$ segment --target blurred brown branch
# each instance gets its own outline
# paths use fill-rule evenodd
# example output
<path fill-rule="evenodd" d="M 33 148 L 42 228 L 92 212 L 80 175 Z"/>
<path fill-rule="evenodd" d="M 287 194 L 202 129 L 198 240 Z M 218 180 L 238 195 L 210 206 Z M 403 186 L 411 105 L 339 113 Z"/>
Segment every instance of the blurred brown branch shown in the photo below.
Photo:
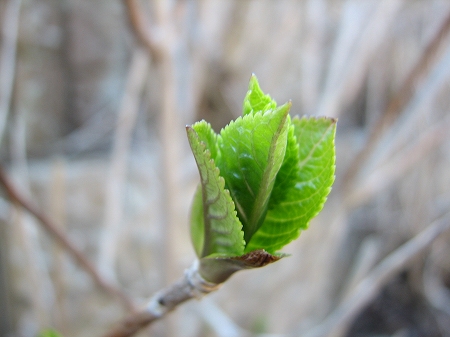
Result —
<path fill-rule="evenodd" d="M 350 209 L 361 205 L 366 202 L 399 179 L 406 174 L 406 172 L 416 165 L 428 155 L 431 153 L 449 138 L 448 131 L 450 127 L 450 117 L 448 117 L 430 127 L 417 137 L 409 146 L 405 148 L 394 157 L 381 166 L 377 168 L 360 182 L 358 185 L 347 191 L 348 192 L 345 196 L 343 204 Z"/>
<path fill-rule="evenodd" d="M 433 222 L 424 230 L 392 252 L 374 267 L 368 274 L 353 290 L 348 298 L 339 304 L 336 308 L 321 324 L 301 336 L 310 337 L 336 337 L 343 336 L 354 318 L 379 292 L 384 285 L 397 273 L 408 266 L 415 257 L 422 253 L 433 244 L 434 241 L 450 229 L 450 222 L 448 214 L 447 215 Z"/>
<path fill-rule="evenodd" d="M 132 300 L 119 288 L 105 280 L 98 272 L 94 266 L 86 257 L 69 239 L 59 228 L 56 224 L 36 207 L 33 203 L 24 196 L 13 185 L 2 167 L 0 167 L 0 182 L 11 201 L 21 206 L 37 219 L 45 230 L 51 235 L 53 239 L 57 241 L 74 259 L 92 278 L 97 285 L 106 292 L 115 297 L 118 298 L 125 307 L 130 310 L 134 310 L 135 307 Z"/>
<path fill-rule="evenodd" d="M 139 6 L 138 0 L 124 0 L 130 24 L 135 34 L 138 39 L 147 49 L 152 58 L 156 62 L 160 62 L 163 56 L 162 54 L 161 47 L 157 43 L 155 39 L 154 33 L 150 29 L 151 25 L 146 21 L 146 17 L 143 15 L 142 10 Z"/>
<path fill-rule="evenodd" d="M 349 184 L 353 183 L 354 179 L 368 157 L 373 150 L 377 141 L 390 124 L 394 122 L 411 99 L 416 91 L 415 89 L 419 82 L 429 73 L 432 66 L 436 61 L 441 50 L 443 40 L 447 37 L 450 32 L 450 11 L 438 30 L 425 48 L 416 64 L 411 70 L 401 86 L 390 101 L 383 113 L 370 131 L 365 145 L 360 152 L 356 155 L 343 178 L 344 186 L 344 190 L 349 188 Z"/>
<path fill-rule="evenodd" d="M 6 123 L 10 108 L 13 89 L 14 77 L 16 66 L 17 37 L 19 26 L 19 19 L 21 4 L 21 0 L 11 0 L 6 2 L 6 7 L 3 14 L 4 16 L 1 28 L 0 63 L 0 145 L 3 138 L 3 134 L 5 129 Z"/>
<path fill-rule="evenodd" d="M 116 261 L 116 256 L 119 245 L 119 240 L 123 219 L 123 190 L 126 183 L 126 178 L 128 167 L 128 159 L 132 136 L 138 116 L 140 104 L 140 97 L 146 82 L 148 74 L 149 59 L 147 53 L 141 49 L 137 49 L 134 53 L 131 62 L 123 97 L 117 118 L 114 144 L 111 155 L 111 168 L 108 176 L 106 197 L 104 213 L 104 222 L 100 239 L 99 248 L 98 267 L 102 274 L 110 280 L 115 280 L 116 278 L 114 266 Z"/>

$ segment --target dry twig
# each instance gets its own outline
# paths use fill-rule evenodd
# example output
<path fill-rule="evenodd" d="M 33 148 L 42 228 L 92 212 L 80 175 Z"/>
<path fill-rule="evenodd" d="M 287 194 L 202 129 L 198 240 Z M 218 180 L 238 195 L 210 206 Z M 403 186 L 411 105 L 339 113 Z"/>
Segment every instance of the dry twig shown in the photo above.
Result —
<path fill-rule="evenodd" d="M 149 30 L 150 26 L 146 21 L 141 9 L 139 7 L 137 0 L 124 0 L 127 10 L 131 26 L 135 34 L 141 43 L 146 47 L 152 58 L 155 62 L 159 62 L 162 58 L 162 54 L 161 47 L 157 43 L 155 39 L 154 34 Z"/>
<path fill-rule="evenodd" d="M 380 139 L 385 129 L 398 117 L 414 94 L 416 86 L 428 73 L 438 57 L 442 42 L 446 38 L 450 32 L 450 13 L 449 13 L 436 33 L 424 50 L 419 60 L 410 72 L 400 88 L 389 103 L 383 114 L 378 120 L 370 132 L 366 144 L 358 154 L 357 154 L 342 180 L 345 184 L 344 189 L 349 188 L 349 186 L 354 180 L 364 163 L 373 151 L 378 139 Z"/>
<path fill-rule="evenodd" d="M 448 117 L 431 127 L 422 134 L 418 136 L 416 140 L 393 158 L 385 164 L 377 168 L 372 172 L 356 187 L 347 193 L 344 200 L 344 204 L 349 208 L 354 208 L 365 202 L 388 186 L 390 186 L 406 172 L 428 155 L 446 140 L 449 139 L 448 130 L 450 126 L 450 117 Z"/>
<path fill-rule="evenodd" d="M 113 150 L 111 156 L 111 164 L 107 184 L 104 221 L 100 243 L 98 263 L 98 267 L 102 274 L 111 280 L 115 280 L 114 266 L 123 215 L 123 207 L 122 203 L 123 189 L 126 178 L 128 151 L 130 146 L 132 134 L 137 118 L 139 110 L 140 96 L 146 82 L 149 64 L 147 54 L 141 50 L 137 50 L 134 54 L 131 62 L 123 99 L 118 114 Z"/>
<path fill-rule="evenodd" d="M 56 224 L 43 213 L 30 201 L 26 198 L 13 186 L 2 167 L 0 167 L 0 183 L 3 187 L 11 201 L 15 202 L 25 209 L 39 221 L 44 229 L 57 241 L 92 278 L 99 287 L 108 293 L 119 299 L 123 303 L 125 307 L 131 310 L 134 310 L 134 305 L 132 301 L 123 291 L 107 281 L 101 276 L 93 265 L 86 257 L 69 239 L 59 228 Z"/>
<path fill-rule="evenodd" d="M 6 7 L 4 11 L 4 16 L 2 28 L 2 38 L 0 60 L 0 144 L 2 139 L 10 106 L 14 79 L 16 60 L 17 39 L 20 9 L 21 5 L 21 0 L 11 0 L 6 2 Z"/>
<path fill-rule="evenodd" d="M 385 39 L 394 20 L 404 2 L 403 0 L 397 0 L 393 1 L 385 0 L 376 2 L 375 8 L 366 20 L 362 19 L 359 13 L 355 16 L 355 10 L 359 11 L 362 9 L 368 10 L 371 3 L 356 1 L 348 1 L 345 14 L 342 20 L 342 26 L 338 39 L 336 40 L 335 49 L 331 60 L 330 71 L 327 77 L 325 86 L 317 108 L 317 115 L 325 115 L 334 117 L 338 117 L 343 103 L 354 97 L 359 90 L 371 60 L 380 46 Z"/>
<path fill-rule="evenodd" d="M 103 336 L 106 337 L 128 337 L 133 335 L 153 322 L 161 318 L 167 313 L 171 311 L 184 302 L 193 298 L 199 298 L 204 295 L 216 290 L 220 287 L 220 284 L 216 284 L 208 282 L 202 278 L 198 272 L 198 264 L 194 263 L 185 273 L 184 277 L 170 286 L 162 290 L 154 295 L 143 309 L 135 313 L 123 321 L 111 331 Z"/>
<path fill-rule="evenodd" d="M 377 294 L 384 285 L 396 274 L 403 269 L 418 255 L 428 248 L 441 235 L 450 229 L 450 221 L 448 215 L 431 223 L 427 228 L 391 253 L 385 258 L 357 285 L 352 293 L 342 302 L 338 306 L 321 324 L 301 336 L 310 337 L 320 337 L 324 336 L 333 337 L 337 337 L 345 335 L 347 328 L 354 318 Z"/>

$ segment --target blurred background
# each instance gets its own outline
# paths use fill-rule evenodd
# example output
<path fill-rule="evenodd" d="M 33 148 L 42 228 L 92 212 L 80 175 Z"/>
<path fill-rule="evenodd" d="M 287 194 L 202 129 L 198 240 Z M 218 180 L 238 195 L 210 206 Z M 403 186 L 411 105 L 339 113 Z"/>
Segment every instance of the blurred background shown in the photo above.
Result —
<path fill-rule="evenodd" d="M 283 249 L 292 256 L 260 270 L 236 273 L 220 290 L 199 301 L 190 301 L 138 336 L 394 336 L 399 337 L 450 336 L 450 36 L 450 2 L 445 0 L 163 0 L 156 1 L 125 0 L 0 0 L 0 159 L 10 182 L 63 232 L 97 269 L 99 277 L 118 288 L 139 305 L 159 289 L 177 279 L 196 257 L 190 243 L 188 225 L 190 202 L 199 178 L 183 127 L 204 117 L 217 131 L 240 114 L 250 75 L 255 72 L 263 90 L 280 103 L 292 99 L 292 115 L 322 115 L 338 117 L 336 182 L 323 211 L 297 241 Z M 0 202 L 0 336 L 35 336 L 42 328 L 53 327 L 68 337 L 101 336 L 128 313 L 120 298 L 101 288 L 33 216 L 11 199 L 2 187 Z"/>

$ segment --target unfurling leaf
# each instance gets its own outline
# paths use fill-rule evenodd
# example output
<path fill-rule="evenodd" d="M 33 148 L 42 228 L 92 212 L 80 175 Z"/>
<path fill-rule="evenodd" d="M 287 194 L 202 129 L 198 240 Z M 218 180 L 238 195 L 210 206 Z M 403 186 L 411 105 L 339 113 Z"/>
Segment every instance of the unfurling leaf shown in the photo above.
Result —
<path fill-rule="evenodd" d="M 244 249 L 242 226 L 236 214 L 234 204 L 228 191 L 224 189 L 225 183 L 223 177 L 219 176 L 219 171 L 211 157 L 211 152 L 200 139 L 209 140 L 207 132 L 208 128 L 204 126 L 205 122 L 201 122 L 193 127 L 187 127 L 187 132 L 190 144 L 200 173 L 201 183 L 201 188 L 197 193 L 194 204 L 194 213 L 193 211 L 194 222 L 192 231 L 193 241 L 196 246 L 195 250 L 200 258 L 214 254 L 228 256 L 242 254 Z M 195 129 L 199 130 L 200 136 Z"/>
<path fill-rule="evenodd" d="M 246 252 L 263 248 L 269 252 L 274 253 L 299 236 L 300 231 L 307 228 L 310 220 L 318 214 L 323 207 L 334 180 L 335 160 L 334 140 L 336 121 L 329 118 L 305 118 L 294 118 L 293 123 L 296 137 L 299 144 L 299 160 L 297 164 L 299 168 L 295 182 L 290 188 L 286 188 L 284 199 L 268 211 L 263 224 L 246 247 Z"/>
<path fill-rule="evenodd" d="M 286 104 L 275 110 L 250 114 L 236 120 L 223 129 L 218 140 L 219 148 L 221 154 L 218 166 L 235 203 L 239 217 L 243 225 L 245 241 L 249 241 L 253 234 L 258 230 L 264 219 L 275 180 L 284 158 L 286 150 L 288 125 L 287 120 L 290 104 Z"/>
<path fill-rule="evenodd" d="M 206 121 L 202 121 L 187 127 L 188 138 L 199 170 L 201 183 L 194 197 L 191 215 L 191 235 L 193 244 L 200 261 L 200 272 L 206 279 L 217 283 L 222 282 L 237 270 L 259 267 L 276 261 L 285 255 L 276 252 L 296 238 L 302 230 L 307 228 L 310 221 L 322 209 L 334 181 L 335 159 L 334 143 L 336 120 L 329 118 L 304 117 L 291 119 L 289 115 L 290 102 L 278 107 L 275 101 L 261 91 L 256 77 L 252 75 L 243 105 L 243 116 L 231 122 L 217 135 Z"/>

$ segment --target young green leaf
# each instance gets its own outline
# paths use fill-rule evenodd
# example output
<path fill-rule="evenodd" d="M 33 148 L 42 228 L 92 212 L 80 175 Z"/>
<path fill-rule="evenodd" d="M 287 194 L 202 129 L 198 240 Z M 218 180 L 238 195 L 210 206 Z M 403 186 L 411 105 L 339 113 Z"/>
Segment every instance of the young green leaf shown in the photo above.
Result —
<path fill-rule="evenodd" d="M 213 130 L 210 124 L 203 120 L 202 121 L 195 123 L 192 127 L 195 131 L 200 141 L 204 143 L 207 150 L 210 152 L 212 160 L 217 161 L 219 152 L 217 141 L 217 134 Z"/>
<path fill-rule="evenodd" d="M 327 118 L 289 118 L 290 102 L 278 108 L 275 101 L 261 91 L 256 77 L 252 76 L 243 106 L 243 116 L 231 122 L 217 136 L 209 124 L 203 121 L 187 128 L 189 141 L 200 172 L 201 184 L 195 195 L 191 216 L 191 235 L 195 250 L 200 259 L 200 273 L 207 281 L 220 284 L 238 270 L 256 268 L 276 261 L 285 255 L 276 252 L 298 236 L 301 229 L 306 229 L 310 221 L 322 208 L 334 180 L 335 158 L 334 141 L 336 120 Z"/>
<path fill-rule="evenodd" d="M 246 252 L 263 248 L 270 253 L 273 253 L 298 237 L 300 230 L 307 228 L 310 220 L 320 212 L 330 191 L 334 180 L 335 160 L 334 140 L 336 120 L 329 118 L 305 118 L 294 118 L 292 122 L 294 126 L 295 136 L 299 145 L 299 170 L 294 188 L 287 189 L 285 199 L 267 212 L 264 223 L 247 244 Z"/>
<path fill-rule="evenodd" d="M 241 117 L 224 128 L 218 138 L 218 144 L 220 155 L 217 164 L 235 203 L 239 218 L 243 224 L 244 238 L 247 243 L 263 222 L 277 174 L 283 162 L 285 156 L 288 131 L 288 114 L 291 104 L 288 103 L 272 111 L 259 112 Z"/>
<path fill-rule="evenodd" d="M 201 182 L 201 187 L 200 192 L 197 192 L 194 202 L 192 215 L 191 234 L 195 249 L 199 257 L 204 257 L 213 254 L 228 256 L 237 256 L 242 255 L 245 244 L 243 238 L 242 225 L 237 217 L 234 204 L 230 196 L 229 191 L 225 189 L 225 183 L 223 178 L 219 174 L 219 170 L 216 166 L 214 161 L 211 157 L 211 150 L 206 145 L 212 145 L 211 130 L 204 122 L 200 122 L 193 127 L 187 126 L 187 135 L 199 170 Z M 195 132 L 199 129 L 199 133 Z"/>
<path fill-rule="evenodd" d="M 197 189 L 194 196 L 191 208 L 190 229 L 191 240 L 195 251 L 197 256 L 201 258 L 203 249 L 205 232 L 204 229 L 205 224 L 204 221 L 203 200 L 202 191 L 202 185 L 200 184 Z"/>
<path fill-rule="evenodd" d="M 243 106 L 243 116 L 244 116 L 250 113 L 265 112 L 269 110 L 275 110 L 277 106 L 276 102 L 268 95 L 264 94 L 260 87 L 257 79 L 255 75 L 253 74 L 250 79 L 247 93 L 244 99 Z"/>

